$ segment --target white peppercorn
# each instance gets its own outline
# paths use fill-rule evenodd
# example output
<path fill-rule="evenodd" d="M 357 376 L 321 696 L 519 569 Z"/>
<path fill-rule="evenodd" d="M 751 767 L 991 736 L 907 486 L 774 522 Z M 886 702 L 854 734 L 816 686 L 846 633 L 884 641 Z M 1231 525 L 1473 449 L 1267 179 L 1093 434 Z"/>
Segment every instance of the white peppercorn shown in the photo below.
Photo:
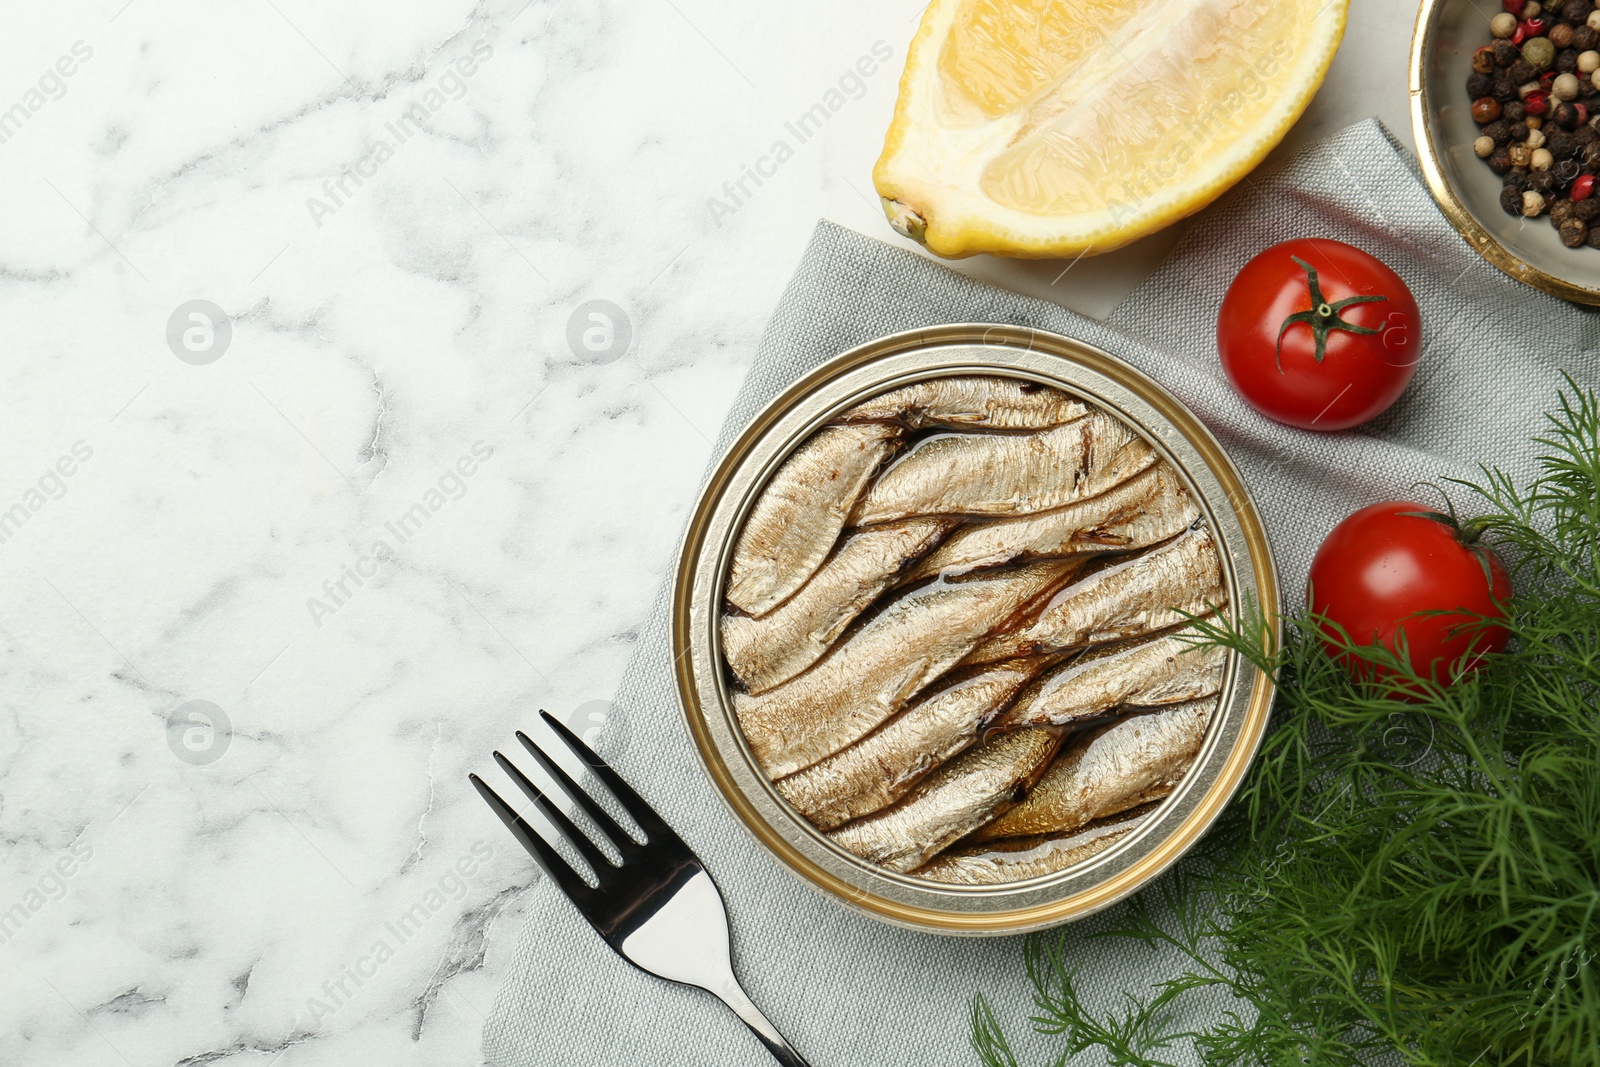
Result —
<path fill-rule="evenodd" d="M 1570 101 L 1576 98 L 1578 94 L 1578 82 L 1576 76 L 1571 73 L 1560 73 L 1552 82 L 1550 92 L 1557 98 L 1564 101 Z"/>
<path fill-rule="evenodd" d="M 1528 115 L 1523 120 L 1525 125 L 1531 130 L 1539 130 L 1542 126 L 1542 117 L 1534 115 Z M 1600 118 L 1599 114 L 1596 118 Z"/>
<path fill-rule="evenodd" d="M 1532 150 L 1525 144 L 1511 144 L 1507 150 L 1509 162 L 1514 167 L 1525 167 L 1529 166 Z"/>
<path fill-rule="evenodd" d="M 1546 202 L 1543 196 L 1539 193 L 1531 189 L 1523 192 L 1522 203 L 1522 214 L 1528 218 L 1537 217 L 1545 210 Z"/>
<path fill-rule="evenodd" d="M 1488 136 L 1480 136 L 1474 140 L 1474 153 L 1480 158 L 1486 158 L 1494 153 L 1496 146 L 1493 139 Z"/>
<path fill-rule="evenodd" d="M 1587 17 L 1586 24 L 1589 28 L 1600 31 L 1600 9 L 1597 9 Z"/>
<path fill-rule="evenodd" d="M 1551 152 L 1544 148 L 1539 148 L 1532 151 L 1529 163 L 1530 167 L 1535 170 L 1547 170 L 1554 164 L 1554 158 Z"/>
<path fill-rule="evenodd" d="M 1537 149 L 1545 146 L 1546 142 L 1546 137 L 1542 130 L 1530 128 L 1526 140 L 1526 144 L 1530 150 Z"/>
<path fill-rule="evenodd" d="M 1503 11 L 1493 16 L 1490 22 L 1490 29 L 1493 36 L 1500 38 L 1510 38 L 1516 32 L 1517 20 L 1515 16 Z"/>
<path fill-rule="evenodd" d="M 1579 72 L 1590 75 L 1600 68 L 1600 51 L 1588 50 L 1579 54 L 1577 62 Z"/>

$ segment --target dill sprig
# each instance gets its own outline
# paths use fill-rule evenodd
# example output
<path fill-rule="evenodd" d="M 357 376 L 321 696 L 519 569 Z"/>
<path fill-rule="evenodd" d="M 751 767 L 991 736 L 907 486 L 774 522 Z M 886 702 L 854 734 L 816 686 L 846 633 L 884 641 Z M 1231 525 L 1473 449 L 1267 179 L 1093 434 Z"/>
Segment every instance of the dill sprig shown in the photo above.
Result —
<path fill-rule="evenodd" d="M 1246 611 L 1236 624 L 1206 624 L 1206 639 L 1235 649 L 1278 678 L 1280 693 L 1272 726 L 1244 788 L 1193 856 L 1118 912 L 1115 929 L 1097 935 L 1175 954 L 1177 977 L 1107 1005 L 1083 990 L 1063 933 L 1031 936 L 1023 955 L 1035 1002 L 1034 1026 L 1060 1042 L 1060 1064 L 1093 1047 L 1112 1065 L 1164 1067 L 1187 1045 L 1209 1065 L 1365 1065 L 1378 1061 L 1442 1067 L 1500 1064 L 1600 1067 L 1600 921 L 1600 401 L 1569 379 L 1545 436 L 1538 476 L 1522 488 L 1500 471 L 1484 468 L 1482 485 L 1463 482 L 1512 571 L 1517 591 L 1509 607 L 1510 646 L 1463 682 L 1447 687 L 1414 674 L 1402 656 L 1341 641 L 1346 655 L 1388 668 L 1359 684 L 1323 649 L 1317 617 L 1287 619 L 1282 647 L 1267 647 L 1259 612 Z M 987 1001 L 979 995 L 971 1019 L 973 1047 L 986 1067 L 1016 1067 L 1018 1062 Z M 1199 1004 L 1210 1010 L 1204 1026 L 1180 1029 Z"/>

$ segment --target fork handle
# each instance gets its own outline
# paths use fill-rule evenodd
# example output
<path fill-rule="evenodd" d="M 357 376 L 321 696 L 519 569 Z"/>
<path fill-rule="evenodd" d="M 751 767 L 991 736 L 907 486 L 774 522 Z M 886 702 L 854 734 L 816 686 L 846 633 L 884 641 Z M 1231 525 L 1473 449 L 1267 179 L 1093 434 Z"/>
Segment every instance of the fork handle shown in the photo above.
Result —
<path fill-rule="evenodd" d="M 718 988 L 710 990 L 730 1008 L 749 1028 L 768 1050 L 777 1062 L 787 1067 L 809 1067 L 808 1063 L 789 1044 L 768 1019 L 763 1015 L 738 984 L 736 979 L 730 978 Z"/>

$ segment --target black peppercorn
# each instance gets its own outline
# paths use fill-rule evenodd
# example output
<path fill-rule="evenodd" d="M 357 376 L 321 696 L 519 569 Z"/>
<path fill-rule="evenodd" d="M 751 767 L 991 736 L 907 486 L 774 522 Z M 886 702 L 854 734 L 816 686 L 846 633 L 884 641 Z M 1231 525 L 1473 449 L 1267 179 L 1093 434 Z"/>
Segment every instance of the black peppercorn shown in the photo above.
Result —
<path fill-rule="evenodd" d="M 1572 135 L 1576 147 L 1580 149 L 1594 143 L 1600 136 L 1591 126 L 1585 125 L 1577 129 Z"/>
<path fill-rule="evenodd" d="M 1578 114 L 1576 110 L 1571 104 L 1564 101 L 1554 103 L 1549 112 L 1552 121 L 1570 130 L 1578 126 Z"/>
<path fill-rule="evenodd" d="M 1548 193 L 1554 188 L 1556 181 L 1550 171 L 1546 169 L 1531 172 L 1528 178 L 1528 188 L 1543 193 Z M 1490 156 L 1491 166 L 1494 158 Z"/>
<path fill-rule="evenodd" d="M 1551 153 L 1557 160 L 1568 158 L 1577 148 L 1573 134 L 1557 127 L 1550 127 L 1544 131 L 1545 135 L 1545 146 Z"/>
<path fill-rule="evenodd" d="M 1581 150 L 1579 158 L 1582 166 L 1592 171 L 1600 172 L 1600 142 L 1584 146 Z"/>
<path fill-rule="evenodd" d="M 1565 48 L 1558 52 L 1555 69 L 1559 72 L 1568 73 L 1576 72 L 1578 68 L 1578 50 L 1571 48 Z"/>
<path fill-rule="evenodd" d="M 1504 188 L 1514 188 L 1519 192 L 1526 188 L 1527 182 L 1527 169 L 1513 167 L 1502 178 Z"/>
<path fill-rule="evenodd" d="M 1561 199 L 1555 201 L 1550 205 L 1549 210 L 1552 225 L 1558 227 L 1574 215 L 1575 204 L 1569 199 Z"/>
<path fill-rule="evenodd" d="M 1511 170 L 1512 165 L 1508 149 L 1500 148 L 1488 157 L 1487 162 L 1492 171 L 1498 175 L 1504 175 Z"/>
<path fill-rule="evenodd" d="M 1559 226 L 1559 230 L 1561 239 L 1564 245 L 1570 248 L 1576 248 L 1582 246 L 1586 241 L 1589 235 L 1589 227 L 1583 222 L 1575 218 L 1570 218 Z"/>
<path fill-rule="evenodd" d="M 1580 52 L 1593 49 L 1600 40 L 1600 34 L 1586 25 L 1579 25 L 1574 31 L 1572 46 Z"/>
<path fill-rule="evenodd" d="M 1593 3 L 1589 0 L 1569 0 L 1560 7 L 1560 15 L 1565 21 L 1574 25 L 1583 24 L 1594 9 Z"/>
<path fill-rule="evenodd" d="M 1500 205 L 1507 214 L 1520 217 L 1522 209 L 1522 190 L 1508 186 L 1503 188 L 1499 199 Z"/>
<path fill-rule="evenodd" d="M 1494 52 L 1495 61 L 1498 66 L 1503 68 L 1512 65 L 1520 56 L 1520 50 L 1508 40 L 1496 38 L 1491 45 Z"/>
<path fill-rule="evenodd" d="M 1527 139 L 1529 130 L 1525 123 L 1519 121 L 1508 125 L 1508 141 L 1521 143 Z M 1486 128 L 1484 133 L 1488 133 L 1488 128 Z M 1504 122 L 1505 118 L 1500 121 Z"/>
<path fill-rule="evenodd" d="M 1591 248 L 1600 248 L 1600 227 L 1592 227 L 1589 232 L 1586 242 Z"/>
<path fill-rule="evenodd" d="M 1520 122 L 1526 115 L 1525 106 L 1521 100 L 1514 100 L 1504 104 L 1502 114 L 1509 122 Z"/>
<path fill-rule="evenodd" d="M 1574 216 L 1586 223 L 1593 223 L 1600 215 L 1600 198 L 1592 196 L 1589 198 L 1574 204 Z"/>
<path fill-rule="evenodd" d="M 1487 96 L 1492 92 L 1494 81 L 1492 75 L 1480 73 L 1472 73 L 1466 80 L 1466 87 L 1468 95 L 1474 99 Z"/>
<path fill-rule="evenodd" d="M 1575 161 L 1570 159 L 1564 159 L 1555 164 L 1553 170 L 1557 179 L 1563 186 L 1568 185 L 1577 178 L 1580 172 L 1579 164 Z"/>
<path fill-rule="evenodd" d="M 1490 137 L 1497 146 L 1503 146 L 1512 140 L 1511 132 L 1512 126 L 1502 118 L 1486 125 L 1481 131 L 1482 135 Z M 1525 133 L 1522 139 L 1526 139 Z"/>
<path fill-rule="evenodd" d="M 1536 79 L 1540 73 L 1527 60 L 1519 58 L 1509 68 L 1506 75 L 1512 82 L 1519 85 Z"/>
<path fill-rule="evenodd" d="M 1491 96 L 1502 103 L 1519 98 L 1517 84 L 1507 77 L 1502 76 L 1495 79 Z"/>

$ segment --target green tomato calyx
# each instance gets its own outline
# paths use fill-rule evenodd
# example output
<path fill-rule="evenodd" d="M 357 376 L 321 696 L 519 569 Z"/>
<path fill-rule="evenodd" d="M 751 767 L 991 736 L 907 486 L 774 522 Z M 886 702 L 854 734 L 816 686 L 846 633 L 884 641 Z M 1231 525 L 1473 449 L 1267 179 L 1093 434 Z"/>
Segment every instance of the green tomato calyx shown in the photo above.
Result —
<path fill-rule="evenodd" d="M 1358 335 L 1373 335 L 1379 333 L 1379 329 L 1356 325 L 1343 319 L 1340 313 L 1347 307 L 1357 304 L 1385 301 L 1389 298 L 1383 295 L 1357 295 L 1335 302 L 1329 302 L 1321 291 L 1316 269 L 1297 256 L 1290 256 L 1292 260 L 1306 272 L 1312 309 L 1290 315 L 1283 320 L 1277 340 L 1276 362 L 1280 373 L 1284 373 L 1281 363 L 1281 349 L 1283 337 L 1292 326 L 1303 322 L 1311 327 L 1315 342 L 1315 358 L 1318 363 L 1324 361 L 1328 336 L 1333 330 L 1341 330 Z"/>

